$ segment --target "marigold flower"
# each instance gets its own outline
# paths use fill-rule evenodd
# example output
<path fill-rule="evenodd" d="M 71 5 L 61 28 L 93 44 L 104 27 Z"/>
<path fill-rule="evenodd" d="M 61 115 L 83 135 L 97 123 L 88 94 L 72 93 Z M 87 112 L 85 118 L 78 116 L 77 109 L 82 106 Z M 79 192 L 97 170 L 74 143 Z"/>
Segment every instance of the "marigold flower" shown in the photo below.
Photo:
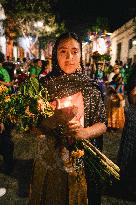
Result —
<path fill-rule="evenodd" d="M 37 102 L 38 104 L 38 109 L 40 112 L 44 112 L 45 109 L 49 106 L 49 102 L 45 103 L 43 99 L 41 97 L 40 100 L 39 98 Z M 48 104 L 47 105 L 47 103 L 48 103 Z"/>
<path fill-rule="evenodd" d="M 30 112 L 30 109 L 29 108 L 31 107 L 27 106 L 25 111 L 25 115 L 26 114 L 30 117 L 34 117 L 34 114 Z"/>
<path fill-rule="evenodd" d="M 4 101 L 7 102 L 9 102 L 11 99 L 10 95 L 9 95 L 5 96 L 5 97 Z"/>
<path fill-rule="evenodd" d="M 2 85 L 0 85 L 0 94 L 4 93 L 2 92 L 7 92 L 8 90 L 8 88 L 6 86 Z"/>
<path fill-rule="evenodd" d="M 84 156 L 84 150 L 77 149 L 76 151 L 72 151 L 71 156 L 75 158 L 82 158 L 80 157 Z"/>

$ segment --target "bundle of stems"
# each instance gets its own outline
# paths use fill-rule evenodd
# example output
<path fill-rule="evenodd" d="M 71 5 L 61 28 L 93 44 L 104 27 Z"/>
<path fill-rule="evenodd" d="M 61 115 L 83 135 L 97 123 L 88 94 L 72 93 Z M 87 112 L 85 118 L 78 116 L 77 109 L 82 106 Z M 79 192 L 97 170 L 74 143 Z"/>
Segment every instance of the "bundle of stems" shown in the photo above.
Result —
<path fill-rule="evenodd" d="M 99 150 L 88 140 L 83 140 L 82 142 L 82 146 L 83 146 L 85 153 L 85 157 L 84 155 L 85 162 L 90 169 L 94 171 L 95 175 L 96 173 L 104 183 L 107 182 L 111 184 L 112 184 L 112 182 L 116 180 L 120 180 L 120 176 L 119 171 L 120 173 L 120 168 L 113 162 L 107 157 Z"/>

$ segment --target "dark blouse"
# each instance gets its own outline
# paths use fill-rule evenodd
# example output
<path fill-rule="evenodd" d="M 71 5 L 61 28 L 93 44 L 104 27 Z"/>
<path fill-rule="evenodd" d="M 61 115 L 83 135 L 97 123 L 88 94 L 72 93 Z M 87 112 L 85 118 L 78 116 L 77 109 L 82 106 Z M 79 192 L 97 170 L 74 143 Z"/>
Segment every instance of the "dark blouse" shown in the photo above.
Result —
<path fill-rule="evenodd" d="M 121 173 L 126 176 L 132 176 L 133 173 L 135 176 L 136 170 L 136 105 L 130 105 L 128 108 L 128 109 L 125 114 L 125 124 L 122 135 L 120 145 L 118 154 L 118 158 L 117 160 L 121 170 Z"/>

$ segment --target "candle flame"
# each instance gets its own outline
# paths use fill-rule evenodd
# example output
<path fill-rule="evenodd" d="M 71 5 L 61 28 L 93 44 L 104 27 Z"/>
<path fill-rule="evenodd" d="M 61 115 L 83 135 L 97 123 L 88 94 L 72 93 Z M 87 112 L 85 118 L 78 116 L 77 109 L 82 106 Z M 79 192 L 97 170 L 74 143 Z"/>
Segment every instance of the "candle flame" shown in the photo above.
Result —
<path fill-rule="evenodd" d="M 66 98 L 62 100 L 62 101 L 58 99 L 57 102 L 57 107 L 58 109 L 63 108 L 69 107 L 73 105 L 72 101 L 72 97 L 70 96 Z"/>
<path fill-rule="evenodd" d="M 72 106 L 72 102 L 70 101 L 66 101 L 63 103 L 63 107 L 67 107 Z"/>
<path fill-rule="evenodd" d="M 72 102 L 72 97 L 70 96 L 65 99 L 67 100 L 64 100 L 63 105 L 63 107 L 69 107 L 73 105 Z"/>

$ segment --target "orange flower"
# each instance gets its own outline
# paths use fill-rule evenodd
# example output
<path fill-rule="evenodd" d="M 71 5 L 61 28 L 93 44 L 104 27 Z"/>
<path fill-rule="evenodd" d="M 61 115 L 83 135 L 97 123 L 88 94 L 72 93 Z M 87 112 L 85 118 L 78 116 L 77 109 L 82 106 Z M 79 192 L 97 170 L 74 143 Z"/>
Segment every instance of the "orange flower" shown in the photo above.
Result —
<path fill-rule="evenodd" d="M 0 85 L 0 94 L 2 94 L 4 92 L 8 91 L 8 88 L 6 86 L 2 85 Z"/>
<path fill-rule="evenodd" d="M 28 105 L 25 111 L 26 114 L 30 117 L 34 117 L 34 114 L 31 113 L 29 109 L 29 107 Z"/>
<path fill-rule="evenodd" d="M 40 112 L 44 112 L 45 109 L 50 105 L 49 102 L 46 102 L 46 104 L 42 98 L 41 98 L 39 99 L 38 100 L 38 109 Z"/>
<path fill-rule="evenodd" d="M 84 150 L 77 149 L 76 151 L 72 151 L 71 156 L 74 158 L 82 158 L 80 157 L 84 156 Z"/>
<path fill-rule="evenodd" d="M 8 96 L 5 96 L 5 100 L 3 101 L 8 102 L 12 99 L 10 99 L 10 95 L 6 95 Z"/>

